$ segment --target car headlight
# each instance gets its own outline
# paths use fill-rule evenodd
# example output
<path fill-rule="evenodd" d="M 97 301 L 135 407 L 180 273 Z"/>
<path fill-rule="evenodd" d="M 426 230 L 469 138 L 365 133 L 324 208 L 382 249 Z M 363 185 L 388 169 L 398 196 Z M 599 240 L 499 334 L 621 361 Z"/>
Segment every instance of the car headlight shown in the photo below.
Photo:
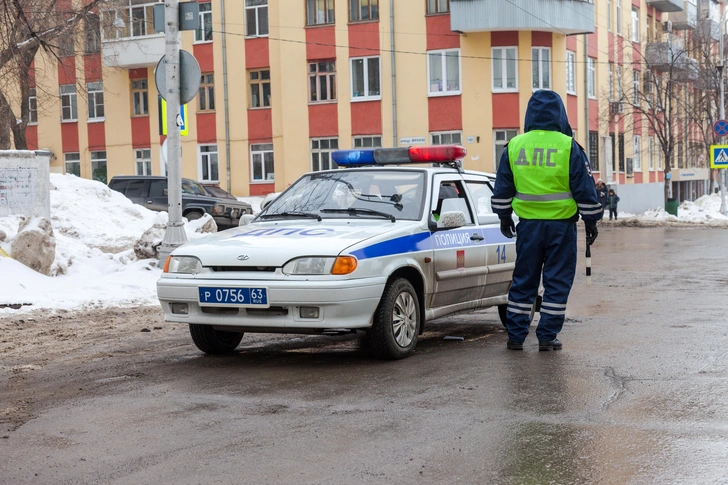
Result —
<path fill-rule="evenodd" d="M 164 273 L 199 274 L 202 270 L 202 265 L 200 260 L 195 257 L 187 256 L 171 256 L 168 257 L 164 267 Z"/>
<path fill-rule="evenodd" d="M 357 260 L 352 256 L 341 256 L 339 257 L 304 257 L 295 259 L 290 261 L 283 266 L 282 273 L 290 275 L 324 275 L 328 274 L 341 275 L 349 274 L 355 270 L 357 266 Z"/>
<path fill-rule="evenodd" d="M 219 205 L 217 205 L 213 207 L 213 214 L 216 215 L 220 216 L 225 214 L 225 210 L 226 210 L 225 206 Z"/>

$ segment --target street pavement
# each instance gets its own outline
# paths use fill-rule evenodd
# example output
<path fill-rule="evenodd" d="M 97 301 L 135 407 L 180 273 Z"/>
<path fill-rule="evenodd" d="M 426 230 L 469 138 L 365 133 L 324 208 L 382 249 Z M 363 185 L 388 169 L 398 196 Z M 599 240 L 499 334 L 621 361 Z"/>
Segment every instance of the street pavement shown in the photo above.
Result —
<path fill-rule="evenodd" d="M 593 249 L 593 286 L 585 287 L 582 232 L 577 276 L 569 303 L 561 352 L 538 352 L 535 334 L 529 335 L 524 353 L 505 350 L 506 336 L 494 309 L 456 315 L 430 323 L 413 356 L 402 361 L 382 362 L 369 357 L 363 339 L 356 337 L 246 335 L 237 354 L 221 357 L 204 356 L 192 346 L 185 327 L 162 323 L 161 311 L 154 308 L 114 314 L 136 329 L 125 335 L 112 325 L 87 343 L 55 352 L 40 346 L 0 357 L 0 484 L 110 483 L 115 484 L 175 483 L 328 484 L 728 484 L 728 269 L 726 265 L 727 229 L 604 227 Z M 98 315 L 90 313 L 72 316 L 96 324 Z M 53 325 L 53 319 L 37 317 L 38 325 Z"/>

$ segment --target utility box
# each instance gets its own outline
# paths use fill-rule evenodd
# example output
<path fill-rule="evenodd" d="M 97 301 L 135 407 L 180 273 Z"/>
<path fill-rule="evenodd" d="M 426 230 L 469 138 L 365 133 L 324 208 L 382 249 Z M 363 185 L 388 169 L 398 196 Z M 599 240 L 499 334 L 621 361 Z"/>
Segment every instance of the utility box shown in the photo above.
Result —
<path fill-rule="evenodd" d="M 194 30 L 198 29 L 199 17 L 199 6 L 197 1 L 192 1 L 188 2 L 179 2 L 179 31 Z M 165 32 L 166 28 L 165 15 L 165 5 L 161 3 L 153 5 L 153 26 L 155 31 L 160 33 Z"/>

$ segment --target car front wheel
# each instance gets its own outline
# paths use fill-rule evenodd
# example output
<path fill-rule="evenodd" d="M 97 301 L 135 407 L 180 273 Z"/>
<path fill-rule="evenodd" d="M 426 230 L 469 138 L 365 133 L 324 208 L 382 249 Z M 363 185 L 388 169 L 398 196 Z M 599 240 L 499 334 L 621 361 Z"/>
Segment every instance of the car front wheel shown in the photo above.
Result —
<path fill-rule="evenodd" d="M 402 277 L 389 283 L 385 289 L 383 296 L 375 313 L 373 325 L 369 332 L 370 343 L 374 354 L 383 359 L 401 359 L 406 357 L 410 354 L 417 344 L 421 323 L 420 307 L 417 294 L 411 283 Z"/>
<path fill-rule="evenodd" d="M 243 338 L 244 332 L 231 332 L 215 330 L 211 325 L 189 324 L 190 333 L 194 343 L 199 350 L 208 354 L 222 354 L 229 353 L 235 350 Z"/>

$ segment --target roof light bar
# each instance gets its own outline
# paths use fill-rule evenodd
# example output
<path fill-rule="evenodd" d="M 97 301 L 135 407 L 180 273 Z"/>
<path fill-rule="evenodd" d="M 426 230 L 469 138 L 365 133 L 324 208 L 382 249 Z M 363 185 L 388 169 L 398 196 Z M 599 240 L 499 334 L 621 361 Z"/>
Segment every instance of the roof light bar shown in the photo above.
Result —
<path fill-rule="evenodd" d="M 357 150 L 341 150 L 333 152 L 332 157 L 333 161 L 341 166 L 364 166 L 417 163 L 448 163 L 463 159 L 466 154 L 466 149 L 458 145 L 439 145 L 437 146 L 365 149 Z"/>

